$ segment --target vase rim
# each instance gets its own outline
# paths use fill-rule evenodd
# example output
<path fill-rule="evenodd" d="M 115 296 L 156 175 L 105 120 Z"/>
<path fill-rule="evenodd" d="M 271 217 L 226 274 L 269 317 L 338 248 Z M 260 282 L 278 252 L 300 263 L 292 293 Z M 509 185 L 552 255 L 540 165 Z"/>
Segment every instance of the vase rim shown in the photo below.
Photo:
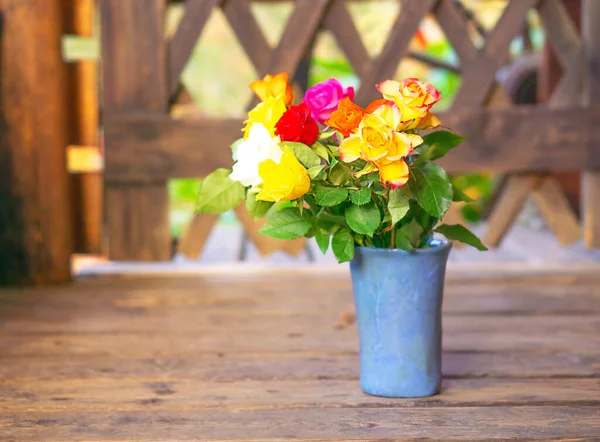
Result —
<path fill-rule="evenodd" d="M 365 246 L 355 246 L 355 249 L 359 249 L 371 253 L 375 253 L 380 252 L 384 253 L 405 254 L 409 255 L 418 254 L 428 254 L 443 253 L 447 251 L 452 248 L 452 243 L 445 239 L 436 239 L 431 240 L 430 245 L 434 245 L 431 247 L 423 248 L 419 248 L 409 251 L 399 248 L 381 248 Z"/>

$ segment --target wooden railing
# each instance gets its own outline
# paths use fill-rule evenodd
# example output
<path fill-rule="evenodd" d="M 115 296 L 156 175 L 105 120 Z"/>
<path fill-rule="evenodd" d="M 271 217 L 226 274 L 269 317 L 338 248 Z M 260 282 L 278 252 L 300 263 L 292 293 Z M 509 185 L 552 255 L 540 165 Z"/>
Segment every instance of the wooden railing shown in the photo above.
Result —
<path fill-rule="evenodd" d="M 181 88 L 181 73 L 204 26 L 215 8 L 221 8 L 259 77 L 266 73 L 286 71 L 293 75 L 310 49 L 316 34 L 322 29 L 330 30 L 363 85 L 357 92 L 356 101 L 362 105 L 377 97 L 373 84 L 393 76 L 423 18 L 429 13 L 435 17 L 459 58 L 462 81 L 452 108 L 439 117 L 447 124 L 468 137 L 468 142 L 444 159 L 443 165 L 451 172 L 486 170 L 508 174 L 507 189 L 518 189 L 523 197 L 499 199 L 503 210 L 492 213 L 490 242 L 499 241 L 529 193 L 537 191 L 542 205 L 552 204 L 552 191 L 560 192 L 545 173 L 555 170 L 584 169 L 583 218 L 586 244 L 590 247 L 600 247 L 600 109 L 597 104 L 600 93 L 600 30 L 592 24 L 600 18 L 600 1 L 583 0 L 583 32 L 578 32 L 560 0 L 513 0 L 509 2 L 496 26 L 486 34 L 484 46 L 478 48 L 471 39 L 468 19 L 453 0 L 405 0 L 381 52 L 373 58 L 369 56 L 344 0 L 296 0 L 294 11 L 276 47 L 270 46 L 250 10 L 248 0 L 187 0 L 183 17 L 174 35 L 168 41 L 164 37 L 165 0 L 101 0 L 102 25 L 104 126 L 106 145 L 106 165 L 105 172 L 110 256 L 114 259 L 141 260 L 165 260 L 171 258 L 171 240 L 168 225 L 167 179 L 202 176 L 217 167 L 232 165 L 228 146 L 240 133 L 241 121 L 236 119 L 174 119 L 168 114 Z M 495 107 L 491 98 L 496 88 L 496 73 L 508 60 L 510 43 L 521 35 L 530 9 L 537 9 L 546 33 L 564 69 L 563 77 L 547 105 Z M 212 227 L 213 221 L 194 221 L 206 231 Z M 246 219 L 245 228 L 250 236 L 256 226 Z"/>

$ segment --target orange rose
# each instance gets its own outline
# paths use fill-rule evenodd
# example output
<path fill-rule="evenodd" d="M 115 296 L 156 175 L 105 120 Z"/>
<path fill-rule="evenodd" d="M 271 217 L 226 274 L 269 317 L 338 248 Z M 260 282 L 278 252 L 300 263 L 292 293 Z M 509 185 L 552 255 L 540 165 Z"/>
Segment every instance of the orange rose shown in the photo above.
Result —
<path fill-rule="evenodd" d="M 269 97 L 281 98 L 287 106 L 293 102 L 293 95 L 292 90 L 288 82 L 288 75 L 285 71 L 276 75 L 267 75 L 261 80 L 254 81 L 250 84 L 250 88 L 264 103 Z"/>
<path fill-rule="evenodd" d="M 351 101 L 348 97 L 343 97 L 339 103 L 337 108 L 325 122 L 326 125 L 339 131 L 344 137 L 348 137 L 356 129 L 364 116 L 365 112 L 362 108 Z"/>
<path fill-rule="evenodd" d="M 391 106 L 394 105 L 394 102 L 386 99 L 385 98 L 382 98 L 375 100 L 368 105 L 365 110 L 366 113 L 372 113 L 381 106 L 383 105 L 387 105 Z"/>

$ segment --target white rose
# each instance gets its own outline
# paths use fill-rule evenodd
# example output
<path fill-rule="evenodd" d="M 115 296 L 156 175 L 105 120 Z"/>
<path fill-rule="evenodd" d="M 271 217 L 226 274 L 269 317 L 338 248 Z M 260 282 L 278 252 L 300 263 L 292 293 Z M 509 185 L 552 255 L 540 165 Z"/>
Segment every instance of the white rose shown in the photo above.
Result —
<path fill-rule="evenodd" d="M 263 124 L 254 123 L 251 127 L 247 138 L 240 142 L 237 146 L 233 158 L 236 162 L 233 167 L 230 178 L 241 183 L 244 187 L 253 186 L 257 186 L 263 182 L 258 173 L 258 165 L 265 160 L 270 159 L 279 164 L 283 152 L 279 145 L 279 137 L 272 137 L 267 128 Z"/>

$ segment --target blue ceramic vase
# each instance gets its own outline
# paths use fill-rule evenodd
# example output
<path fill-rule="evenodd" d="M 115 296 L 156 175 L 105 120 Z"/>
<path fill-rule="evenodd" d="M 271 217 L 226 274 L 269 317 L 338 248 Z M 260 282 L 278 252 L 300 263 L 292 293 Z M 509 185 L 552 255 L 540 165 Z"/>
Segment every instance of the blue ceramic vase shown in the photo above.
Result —
<path fill-rule="evenodd" d="M 357 317 L 360 349 L 360 380 L 362 391 L 372 395 L 390 397 L 422 397 L 434 395 L 438 392 L 441 380 L 441 339 L 442 335 L 441 312 L 446 263 L 451 247 L 451 242 L 433 240 L 428 248 L 415 250 L 410 252 L 399 249 L 388 249 L 356 247 L 354 258 L 350 264 Z"/>

